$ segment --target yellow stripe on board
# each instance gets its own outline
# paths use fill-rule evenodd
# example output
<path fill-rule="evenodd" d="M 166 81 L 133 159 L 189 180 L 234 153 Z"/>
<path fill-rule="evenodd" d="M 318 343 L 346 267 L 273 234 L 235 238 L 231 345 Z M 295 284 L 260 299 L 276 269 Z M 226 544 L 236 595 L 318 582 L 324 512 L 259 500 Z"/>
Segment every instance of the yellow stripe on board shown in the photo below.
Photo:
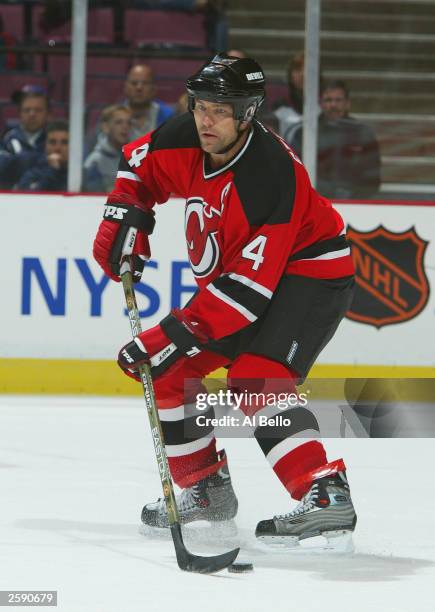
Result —
<path fill-rule="evenodd" d="M 0 393 L 33 394 L 67 394 L 110 395 L 141 395 L 141 387 L 122 373 L 114 361 L 100 360 L 65 360 L 43 359 L 0 359 Z M 315 365 L 310 372 L 310 379 L 365 378 L 401 378 L 405 379 L 435 378 L 435 367 L 405 366 L 374 366 L 362 365 L 356 366 L 339 365 Z M 219 369 L 211 376 L 226 379 L 226 369 Z"/>

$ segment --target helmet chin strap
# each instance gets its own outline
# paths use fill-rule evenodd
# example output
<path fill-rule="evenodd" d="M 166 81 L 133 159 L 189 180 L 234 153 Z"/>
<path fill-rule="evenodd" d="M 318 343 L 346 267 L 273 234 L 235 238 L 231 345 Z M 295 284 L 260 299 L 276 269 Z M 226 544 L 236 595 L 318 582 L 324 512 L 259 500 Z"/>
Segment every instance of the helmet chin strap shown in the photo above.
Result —
<path fill-rule="evenodd" d="M 229 152 L 239 141 L 245 133 L 247 131 L 248 127 L 242 130 L 240 127 L 243 120 L 239 120 L 237 128 L 237 135 L 235 139 L 225 147 L 215 153 L 216 155 L 225 154 Z"/>

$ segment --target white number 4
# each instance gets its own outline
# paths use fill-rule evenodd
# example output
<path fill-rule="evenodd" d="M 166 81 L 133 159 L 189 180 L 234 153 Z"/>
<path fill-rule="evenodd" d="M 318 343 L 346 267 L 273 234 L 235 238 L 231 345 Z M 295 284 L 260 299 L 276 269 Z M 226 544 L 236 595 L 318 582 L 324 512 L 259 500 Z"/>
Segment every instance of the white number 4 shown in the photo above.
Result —
<path fill-rule="evenodd" d="M 242 252 L 242 256 L 247 259 L 253 260 L 253 269 L 257 270 L 264 260 L 263 253 L 267 239 L 264 235 L 259 235 L 247 245 L 243 248 Z"/>

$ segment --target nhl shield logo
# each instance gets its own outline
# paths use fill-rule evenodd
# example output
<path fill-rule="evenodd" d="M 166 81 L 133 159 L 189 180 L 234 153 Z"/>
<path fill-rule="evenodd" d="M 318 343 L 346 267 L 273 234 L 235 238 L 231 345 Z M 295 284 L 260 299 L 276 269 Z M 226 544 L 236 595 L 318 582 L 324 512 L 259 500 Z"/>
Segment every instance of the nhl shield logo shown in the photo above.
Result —
<path fill-rule="evenodd" d="M 356 290 L 352 305 L 346 316 L 350 319 L 379 328 L 386 325 L 404 322 L 416 316 L 424 309 L 429 297 L 429 284 L 424 269 L 424 255 L 428 243 L 419 237 L 413 227 L 406 231 L 397 233 L 388 230 L 381 225 L 373 231 L 361 232 L 349 226 L 346 234 L 352 246 L 352 256 L 356 270 Z"/>

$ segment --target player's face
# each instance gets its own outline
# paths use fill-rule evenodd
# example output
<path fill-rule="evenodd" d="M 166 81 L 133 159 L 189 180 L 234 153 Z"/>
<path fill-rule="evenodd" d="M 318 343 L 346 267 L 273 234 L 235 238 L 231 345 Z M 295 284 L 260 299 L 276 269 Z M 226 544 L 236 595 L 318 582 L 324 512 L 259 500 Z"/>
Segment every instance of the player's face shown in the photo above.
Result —
<path fill-rule="evenodd" d="M 30 97 L 23 100 L 20 109 L 20 118 L 22 126 L 27 132 L 34 133 L 44 128 L 47 122 L 48 114 L 48 110 L 46 100 L 42 97 Z"/>
<path fill-rule="evenodd" d="M 340 88 L 333 89 L 326 89 L 321 96 L 320 103 L 324 115 L 330 120 L 334 121 L 344 117 L 348 113 L 350 105 L 349 99 L 346 97 L 346 93 Z"/>
<path fill-rule="evenodd" d="M 236 140 L 238 134 L 237 129 L 238 123 L 233 117 L 233 109 L 231 105 L 197 100 L 195 104 L 194 115 L 196 125 L 202 149 L 209 154 L 218 154 L 226 149 L 230 144 Z"/>

